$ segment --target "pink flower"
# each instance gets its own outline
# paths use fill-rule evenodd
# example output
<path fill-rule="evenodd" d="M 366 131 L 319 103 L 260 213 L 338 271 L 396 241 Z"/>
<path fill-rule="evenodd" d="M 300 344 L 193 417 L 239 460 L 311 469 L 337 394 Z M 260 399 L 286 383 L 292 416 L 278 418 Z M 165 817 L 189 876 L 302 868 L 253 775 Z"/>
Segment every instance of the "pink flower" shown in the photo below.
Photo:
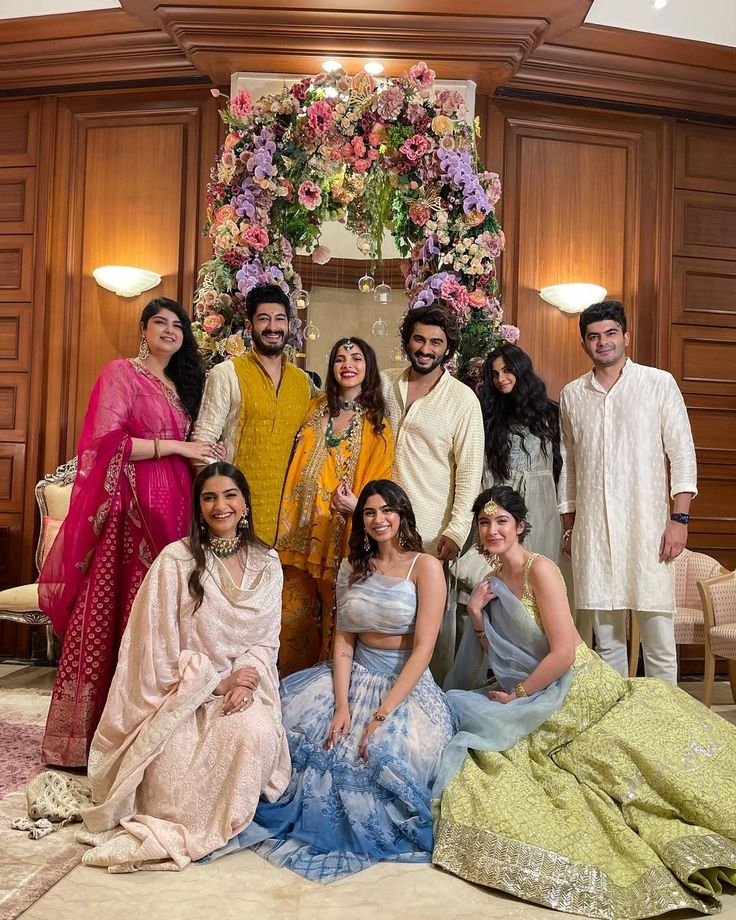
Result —
<path fill-rule="evenodd" d="M 289 180 L 285 178 L 280 178 L 278 181 L 282 188 L 286 189 L 286 196 L 287 200 L 291 200 L 294 196 L 295 189 L 293 183 Z"/>
<path fill-rule="evenodd" d="M 414 203 L 410 205 L 408 213 L 410 220 L 417 226 L 424 226 L 430 218 L 431 212 L 429 208 L 423 203 Z"/>
<path fill-rule="evenodd" d="M 470 306 L 476 309 L 481 309 L 487 304 L 487 295 L 481 289 L 477 289 L 469 294 L 469 302 Z"/>
<path fill-rule="evenodd" d="M 331 127 L 333 119 L 333 113 L 332 108 L 325 100 L 318 100 L 309 106 L 307 110 L 307 116 L 310 124 L 316 134 L 323 134 Z"/>
<path fill-rule="evenodd" d="M 322 198 L 321 189 L 314 183 L 308 180 L 299 185 L 298 197 L 299 203 L 303 205 L 308 211 L 313 211 L 320 206 Z"/>
<path fill-rule="evenodd" d="M 421 135 L 415 134 L 401 145 L 400 150 L 406 157 L 412 163 L 416 162 L 422 158 L 429 148 L 429 143 L 427 139 Z"/>
<path fill-rule="evenodd" d="M 236 220 L 237 214 L 235 207 L 230 204 L 226 204 L 217 209 L 214 214 L 214 220 L 216 224 L 223 224 L 227 222 Z"/>
<path fill-rule="evenodd" d="M 520 330 L 515 326 L 507 324 L 502 324 L 499 330 L 500 337 L 510 344 L 516 344 L 520 337 Z"/>
<path fill-rule="evenodd" d="M 224 322 L 224 317 L 220 314 L 210 314 L 205 316 L 202 325 L 206 334 L 211 335 L 218 331 L 222 326 Z"/>
<path fill-rule="evenodd" d="M 428 67 L 426 63 L 422 61 L 410 68 L 408 75 L 409 81 L 417 87 L 424 98 L 428 97 L 435 80 L 435 72 Z"/>
<path fill-rule="evenodd" d="M 483 182 L 485 190 L 492 204 L 495 204 L 500 199 L 502 191 L 500 177 L 495 173 L 488 173 Z"/>
<path fill-rule="evenodd" d="M 398 84 L 394 84 L 386 90 L 378 95 L 373 105 L 373 108 L 381 118 L 387 121 L 393 121 L 398 117 L 404 104 L 405 98 L 403 89 Z"/>
<path fill-rule="evenodd" d="M 210 91 L 211 95 L 216 98 L 222 95 L 222 94 L 219 89 L 215 88 L 211 88 Z"/>
<path fill-rule="evenodd" d="M 212 307 L 217 301 L 217 293 L 212 289 L 208 289 L 201 294 L 197 305 L 206 310 Z"/>
<path fill-rule="evenodd" d="M 355 75 L 352 79 L 352 87 L 355 92 L 362 95 L 369 95 L 376 89 L 376 81 L 369 73 L 362 72 Z"/>
<path fill-rule="evenodd" d="M 386 142 L 388 136 L 386 126 L 381 122 L 376 122 L 368 135 L 368 141 L 371 146 L 377 147 Z"/>
<path fill-rule="evenodd" d="M 449 305 L 458 308 L 468 308 L 469 298 L 467 289 L 456 281 L 448 278 L 440 287 L 440 295 Z"/>
<path fill-rule="evenodd" d="M 236 117 L 241 119 L 247 116 L 252 109 L 253 105 L 252 99 L 248 91 L 243 89 L 239 91 L 235 97 L 231 100 L 230 107 L 231 113 Z"/>
<path fill-rule="evenodd" d="M 260 227 L 255 226 L 251 226 L 242 234 L 243 240 L 254 249 L 260 252 L 269 244 L 269 238 L 267 232 Z"/>
<path fill-rule="evenodd" d="M 224 151 L 221 157 L 222 166 L 228 169 L 235 168 L 236 162 L 234 155 L 231 151 Z"/>
<path fill-rule="evenodd" d="M 326 264 L 331 259 L 331 250 L 325 245 L 320 245 L 313 250 L 312 257 L 312 261 L 317 264 L 322 265 Z"/>
<path fill-rule="evenodd" d="M 444 89 L 437 92 L 435 98 L 434 105 L 443 115 L 454 116 L 460 118 L 464 117 L 466 110 L 466 105 L 464 97 L 457 91 Z"/>

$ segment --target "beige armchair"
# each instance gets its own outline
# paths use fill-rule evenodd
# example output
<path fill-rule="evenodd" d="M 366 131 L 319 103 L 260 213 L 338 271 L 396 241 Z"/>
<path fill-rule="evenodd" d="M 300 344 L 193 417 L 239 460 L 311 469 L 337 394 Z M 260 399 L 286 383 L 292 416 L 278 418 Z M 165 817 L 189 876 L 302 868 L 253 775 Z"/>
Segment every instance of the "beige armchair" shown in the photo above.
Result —
<path fill-rule="evenodd" d="M 704 611 L 705 631 L 706 665 L 703 695 L 703 703 L 710 708 L 715 670 L 715 657 L 728 659 L 730 685 L 733 699 L 736 703 L 736 571 L 699 581 L 698 586 Z"/>
<path fill-rule="evenodd" d="M 35 557 L 36 565 L 39 571 L 50 548 L 69 509 L 72 488 L 76 471 L 76 457 L 70 461 L 58 467 L 55 473 L 46 475 L 36 486 L 35 494 L 41 517 L 41 529 Z M 38 585 L 34 583 L 15 587 L 0 591 L 0 618 L 32 626 L 45 625 L 47 636 L 47 657 L 51 660 L 54 654 L 54 634 L 48 618 L 38 607 Z"/>
<path fill-rule="evenodd" d="M 699 581 L 717 576 L 727 571 L 713 558 L 705 554 L 685 549 L 674 561 L 675 575 L 676 611 L 674 615 L 675 644 L 706 644 L 704 613 L 699 591 Z M 630 645 L 629 672 L 632 677 L 636 675 L 639 656 L 640 641 L 639 626 L 635 616 L 630 616 Z M 706 671 L 708 665 L 706 648 Z"/>

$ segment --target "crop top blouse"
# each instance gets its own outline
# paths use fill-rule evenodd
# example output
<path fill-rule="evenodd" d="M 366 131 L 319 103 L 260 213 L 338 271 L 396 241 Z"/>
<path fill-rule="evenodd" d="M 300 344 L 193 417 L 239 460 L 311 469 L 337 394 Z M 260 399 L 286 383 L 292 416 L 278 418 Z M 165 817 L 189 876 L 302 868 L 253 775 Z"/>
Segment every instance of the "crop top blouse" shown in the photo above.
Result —
<path fill-rule="evenodd" d="M 353 569 L 347 559 L 343 560 L 338 573 L 336 588 L 337 614 L 337 629 L 349 633 L 374 632 L 396 635 L 414 632 L 417 609 L 417 597 L 416 586 L 410 579 L 414 565 L 421 554 L 417 554 L 404 578 L 374 574 L 363 581 L 350 585 L 349 579 Z"/>

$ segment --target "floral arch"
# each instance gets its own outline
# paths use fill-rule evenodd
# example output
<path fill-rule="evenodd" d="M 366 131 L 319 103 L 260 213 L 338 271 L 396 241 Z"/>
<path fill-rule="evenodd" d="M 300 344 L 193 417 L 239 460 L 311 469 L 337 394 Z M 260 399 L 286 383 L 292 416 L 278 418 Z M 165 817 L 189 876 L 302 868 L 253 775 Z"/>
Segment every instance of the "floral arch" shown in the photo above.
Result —
<path fill-rule="evenodd" d="M 253 101 L 246 91 L 239 92 L 220 113 L 229 130 L 207 188 L 207 232 L 214 248 L 213 258 L 200 268 L 194 331 L 207 368 L 244 350 L 245 296 L 256 283 L 278 283 L 298 306 L 306 300 L 294 263 L 296 250 L 305 251 L 319 265 L 329 260 L 330 252 L 319 242 L 323 221 L 338 220 L 357 236 L 358 249 L 375 262 L 381 259 L 381 243 L 388 228 L 402 256 L 408 309 L 436 302 L 447 304 L 457 316 L 463 331 L 457 357 L 457 371 L 466 376 L 486 353 L 502 341 L 517 341 L 518 329 L 504 324 L 494 263 L 505 243 L 494 209 L 502 191 L 498 175 L 484 170 L 475 151 L 479 124 L 468 125 L 463 96 L 452 90 L 434 88 L 434 72 L 422 61 L 400 77 L 378 81 L 364 72 L 351 77 L 342 71 L 305 78 L 279 93 Z M 304 332 L 298 319 L 292 325 L 292 341 L 300 348 Z M 369 294 L 373 279 L 369 274 L 358 287 Z"/>

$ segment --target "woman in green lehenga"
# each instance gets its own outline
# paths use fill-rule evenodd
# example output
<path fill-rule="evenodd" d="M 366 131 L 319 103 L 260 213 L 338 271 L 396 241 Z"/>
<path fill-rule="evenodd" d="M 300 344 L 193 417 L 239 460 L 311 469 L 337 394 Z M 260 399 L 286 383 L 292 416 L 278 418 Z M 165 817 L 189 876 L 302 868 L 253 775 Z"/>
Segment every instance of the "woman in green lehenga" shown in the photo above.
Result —
<path fill-rule="evenodd" d="M 474 507 L 483 549 L 498 557 L 497 574 L 482 581 L 469 601 L 469 618 L 448 686 L 478 687 L 491 667 L 497 681 L 496 689 L 451 690 L 449 695 L 462 729 L 447 748 L 435 791 L 436 834 L 433 862 L 456 875 L 554 909 L 600 918 L 644 918 L 683 908 L 716 913 L 723 883 L 736 885 L 736 728 L 681 691 L 657 679 L 623 679 L 583 644 L 573 624 L 562 577 L 552 561 L 524 550 L 526 508 L 522 496 L 508 487 L 495 487 L 480 495 Z"/>

